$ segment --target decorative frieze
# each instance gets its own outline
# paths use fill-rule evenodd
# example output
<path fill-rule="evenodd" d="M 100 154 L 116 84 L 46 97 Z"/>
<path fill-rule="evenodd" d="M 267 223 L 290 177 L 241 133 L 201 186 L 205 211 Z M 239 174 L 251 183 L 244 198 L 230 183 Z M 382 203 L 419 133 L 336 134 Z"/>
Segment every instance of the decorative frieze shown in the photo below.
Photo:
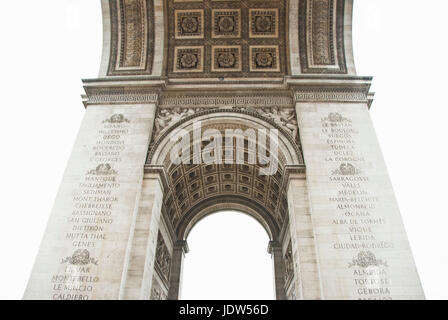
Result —
<path fill-rule="evenodd" d="M 99 104 L 114 104 L 123 103 L 127 104 L 140 103 L 155 103 L 158 101 L 160 89 L 152 87 L 130 87 L 126 86 L 118 87 L 114 87 L 104 86 L 106 87 L 85 86 L 85 90 L 86 94 L 83 101 L 85 106 Z"/>
<path fill-rule="evenodd" d="M 345 0 L 299 0 L 299 39 L 300 57 L 302 73 L 315 73 L 320 74 L 324 73 L 329 74 L 347 73 L 344 43 L 344 16 Z"/>
<path fill-rule="evenodd" d="M 367 102 L 368 98 L 368 91 L 369 89 L 366 85 L 365 87 L 353 88 L 335 88 L 327 87 L 329 88 L 315 87 L 298 87 L 293 89 L 294 93 L 294 98 L 296 102 L 361 102 Z"/>
<path fill-rule="evenodd" d="M 275 93 L 269 94 L 261 93 L 246 95 L 196 95 L 174 94 L 162 94 L 159 105 L 161 107 L 183 107 L 187 106 L 192 107 L 207 107 L 211 108 L 218 107 L 245 107 L 249 106 L 268 107 L 286 107 L 288 108 L 293 107 L 293 100 L 288 91 L 280 95 Z"/>

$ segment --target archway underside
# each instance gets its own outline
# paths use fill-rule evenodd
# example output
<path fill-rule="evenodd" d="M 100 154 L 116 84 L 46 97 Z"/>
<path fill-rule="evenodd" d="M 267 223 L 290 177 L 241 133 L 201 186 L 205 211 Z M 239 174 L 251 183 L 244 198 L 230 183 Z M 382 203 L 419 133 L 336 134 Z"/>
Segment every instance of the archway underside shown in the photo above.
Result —
<path fill-rule="evenodd" d="M 281 78 L 288 75 L 311 74 L 355 74 L 351 46 L 351 22 L 352 0 L 292 0 L 256 1 L 252 0 L 230 1 L 202 0 L 102 0 L 103 5 L 105 38 L 101 75 L 108 77 L 139 75 L 166 76 L 171 79 L 226 78 Z"/>
<path fill-rule="evenodd" d="M 212 211 L 236 208 L 252 216 L 262 224 L 270 236 L 271 240 L 277 240 L 288 218 L 288 207 L 286 187 L 288 173 L 287 167 L 293 165 L 304 165 L 298 144 L 298 130 L 290 130 L 283 122 L 283 129 L 279 124 L 287 118 L 294 120 L 288 114 L 295 115 L 287 109 L 273 112 L 270 117 L 260 117 L 258 113 L 235 113 L 228 109 L 215 112 L 213 118 L 200 112 L 183 118 L 178 115 L 189 114 L 181 108 L 176 108 L 160 117 L 175 122 L 164 127 L 157 122 L 154 134 L 156 142 L 151 145 L 147 164 L 163 166 L 168 186 L 164 194 L 163 209 L 170 222 L 178 240 L 185 239 L 193 224 Z M 216 162 L 210 163 L 197 160 L 197 150 L 203 156 L 203 151 L 211 145 Z M 176 143 L 183 141 L 176 136 L 182 131 L 188 142 L 187 148 L 179 147 Z M 217 141 L 214 137 L 204 138 L 204 134 L 210 130 L 220 135 Z M 172 150 L 182 163 L 173 163 Z M 195 134 L 195 126 L 201 122 L 200 135 Z M 265 141 L 266 149 L 260 148 L 261 140 Z M 266 168 L 274 168 L 270 174 L 266 172 Z M 257 135 L 262 131 L 267 134 L 263 137 Z M 272 132 L 276 132 L 276 140 L 271 136 Z"/>

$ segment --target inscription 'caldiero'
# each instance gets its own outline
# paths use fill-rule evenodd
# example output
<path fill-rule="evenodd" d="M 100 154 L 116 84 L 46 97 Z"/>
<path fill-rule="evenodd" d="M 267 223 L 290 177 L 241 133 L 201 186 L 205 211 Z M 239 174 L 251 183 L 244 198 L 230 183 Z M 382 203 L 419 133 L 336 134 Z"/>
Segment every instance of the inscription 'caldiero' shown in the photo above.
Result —
<path fill-rule="evenodd" d="M 69 242 L 73 252 L 69 256 L 61 257 L 60 264 L 63 268 L 60 273 L 51 275 L 52 290 L 52 299 L 59 300 L 86 300 L 91 299 L 96 285 L 101 282 L 101 277 L 97 274 L 102 262 L 97 256 L 101 247 L 102 242 L 108 239 L 108 230 L 116 223 L 117 205 L 120 201 L 121 189 L 119 164 L 123 161 L 123 155 L 126 151 L 125 139 L 131 132 L 131 122 L 122 114 L 114 114 L 110 118 L 104 119 L 97 124 L 96 138 L 89 151 L 89 158 L 90 168 L 80 175 L 80 181 L 73 193 L 71 214 L 67 218 L 67 223 L 70 227 L 64 238 Z"/>

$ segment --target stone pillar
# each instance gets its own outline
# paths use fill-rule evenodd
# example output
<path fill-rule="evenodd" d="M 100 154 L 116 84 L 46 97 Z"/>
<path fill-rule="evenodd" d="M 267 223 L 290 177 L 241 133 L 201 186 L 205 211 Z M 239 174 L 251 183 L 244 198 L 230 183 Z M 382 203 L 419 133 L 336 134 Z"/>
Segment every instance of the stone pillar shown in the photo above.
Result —
<path fill-rule="evenodd" d="M 137 215 L 132 228 L 133 232 L 132 236 L 129 242 L 131 246 L 127 260 L 127 270 L 126 279 L 120 295 L 120 299 L 145 300 L 149 300 L 151 295 L 152 282 L 154 270 L 155 257 L 157 245 L 157 240 L 161 216 L 161 209 L 163 201 L 163 188 L 158 174 L 153 173 L 151 174 L 145 174 L 143 182 Z"/>
<path fill-rule="evenodd" d="M 173 249 L 172 263 L 170 277 L 170 285 L 168 297 L 168 300 L 179 300 L 180 298 L 182 277 L 183 267 L 183 260 L 185 255 L 189 250 L 188 246 L 187 241 L 183 240 L 178 240 Z"/>
<path fill-rule="evenodd" d="M 126 268 L 128 247 L 133 222 L 136 218 L 147 150 L 154 120 L 155 104 L 111 105 L 104 104 L 100 106 L 94 105 L 88 106 L 51 215 L 24 297 L 30 299 L 80 300 L 93 299 L 118 299 Z"/>
<path fill-rule="evenodd" d="M 275 296 L 276 300 L 286 300 L 285 287 L 285 268 L 283 258 L 282 248 L 281 244 L 276 241 L 270 241 L 269 244 L 268 251 L 271 255 L 273 263 L 275 286 Z"/>
<path fill-rule="evenodd" d="M 288 201 L 291 239 L 291 247 L 293 260 L 294 280 L 294 295 L 289 298 L 294 299 L 315 300 L 322 299 L 320 277 L 316 252 L 316 248 L 314 232 L 314 227 L 310 211 L 306 181 L 304 174 L 296 173 L 291 173 L 289 177 L 288 194 Z"/>
<path fill-rule="evenodd" d="M 309 102 L 297 102 L 296 107 L 307 173 L 306 182 L 291 181 L 290 191 L 295 192 L 298 184 L 308 188 L 312 221 L 317 248 L 317 255 L 323 299 L 424 299 L 423 292 L 385 164 L 379 147 L 366 102 L 346 102 L 350 94 L 340 95 L 344 101 L 330 103 L 310 100 L 320 95 L 306 96 Z M 335 93 L 322 96 L 322 101 L 336 97 Z M 291 223 L 299 227 L 300 223 Z M 307 290 L 303 288 L 304 296 Z M 305 222 L 311 217 L 307 216 Z"/>

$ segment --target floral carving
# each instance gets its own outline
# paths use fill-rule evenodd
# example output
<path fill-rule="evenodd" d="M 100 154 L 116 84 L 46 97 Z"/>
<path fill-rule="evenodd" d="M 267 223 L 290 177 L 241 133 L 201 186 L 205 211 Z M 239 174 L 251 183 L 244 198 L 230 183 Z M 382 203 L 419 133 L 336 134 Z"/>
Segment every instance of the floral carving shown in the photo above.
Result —
<path fill-rule="evenodd" d="M 250 9 L 249 12 L 250 26 L 250 30 L 249 28 L 251 38 L 274 38 L 278 36 L 278 17 L 279 13 L 277 8 L 270 9 Z"/>
<path fill-rule="evenodd" d="M 84 249 L 79 249 L 74 252 L 72 256 L 62 259 L 61 264 L 69 263 L 69 264 L 78 266 L 91 264 L 98 265 L 98 261 L 95 259 L 90 257 L 90 253 L 88 250 Z"/>
<path fill-rule="evenodd" d="M 192 33 L 197 32 L 198 28 L 198 21 L 197 17 L 184 17 L 180 20 L 182 20 L 181 24 L 182 28 L 185 33 Z"/>
<path fill-rule="evenodd" d="M 212 12 L 213 25 L 212 34 L 212 38 L 239 38 L 241 35 L 240 21 L 241 9 L 213 9 Z"/>
<path fill-rule="evenodd" d="M 176 47 L 176 59 L 174 69 L 177 72 L 198 72 L 202 71 L 203 65 L 202 67 L 203 61 L 203 47 Z"/>
<path fill-rule="evenodd" d="M 266 52 L 262 52 L 260 53 L 256 53 L 255 58 L 257 66 L 260 67 L 266 68 L 267 67 L 272 67 L 273 61 L 273 57 L 272 53 Z"/>
<path fill-rule="evenodd" d="M 251 46 L 250 49 L 251 63 L 250 67 L 251 71 L 279 71 L 280 67 L 278 59 L 279 59 L 279 48 L 276 46 Z"/>
<path fill-rule="evenodd" d="M 125 118 L 123 114 L 114 114 L 109 118 L 103 121 L 103 123 L 111 123 L 115 124 L 124 123 L 130 123 L 130 121 L 126 118 Z"/>
<path fill-rule="evenodd" d="M 203 17 L 204 13 L 203 10 L 176 10 L 175 13 L 176 35 L 175 33 L 176 38 L 203 38 Z"/>
<path fill-rule="evenodd" d="M 218 61 L 219 66 L 225 68 L 234 67 L 236 60 L 235 56 L 233 53 L 225 52 L 219 54 L 217 59 Z"/>
<path fill-rule="evenodd" d="M 220 33 L 221 32 L 231 32 L 234 30 L 235 26 L 235 22 L 233 17 L 224 16 L 223 18 L 222 16 L 218 18 L 218 24 Z"/>
<path fill-rule="evenodd" d="M 191 53 L 187 53 L 183 55 L 182 55 L 180 59 L 180 61 L 182 68 L 186 69 L 189 68 L 196 68 L 197 66 L 198 60 L 197 55 Z"/>
<path fill-rule="evenodd" d="M 212 71 L 237 71 L 241 70 L 241 50 L 240 46 L 214 46 L 212 49 L 213 63 L 212 67 Z"/>
<path fill-rule="evenodd" d="M 338 169 L 334 170 L 331 174 L 334 175 L 341 175 L 346 176 L 353 175 L 357 175 L 361 173 L 362 172 L 353 165 L 349 163 L 344 163 L 340 165 Z"/>
<path fill-rule="evenodd" d="M 113 175 L 118 174 L 118 172 L 112 168 L 110 164 L 100 164 L 93 170 L 91 170 L 87 172 L 87 174 L 92 175 Z"/>
<path fill-rule="evenodd" d="M 376 257 L 372 252 L 368 251 L 362 251 L 358 253 L 357 257 L 353 258 L 352 262 L 349 263 L 349 268 L 356 266 L 363 268 L 373 267 L 373 266 L 377 267 L 381 266 L 388 267 L 388 266 L 387 262 L 376 258 Z"/>
<path fill-rule="evenodd" d="M 336 112 L 337 113 L 329 113 L 327 117 L 323 118 L 322 117 L 322 122 L 340 123 L 347 122 L 351 122 L 351 120 Z"/>

